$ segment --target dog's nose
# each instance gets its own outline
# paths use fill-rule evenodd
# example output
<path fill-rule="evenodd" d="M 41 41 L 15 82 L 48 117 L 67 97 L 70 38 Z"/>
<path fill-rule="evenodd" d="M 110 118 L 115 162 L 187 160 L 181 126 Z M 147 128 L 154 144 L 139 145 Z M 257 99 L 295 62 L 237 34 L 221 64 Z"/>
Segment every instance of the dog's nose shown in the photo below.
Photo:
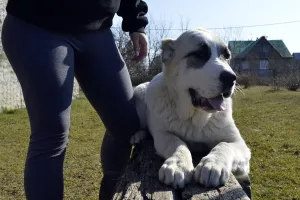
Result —
<path fill-rule="evenodd" d="M 223 83 L 223 87 L 226 88 L 232 87 L 234 84 L 235 79 L 236 81 L 236 75 L 227 71 L 223 71 L 220 75 L 219 79 L 221 79 L 219 80 Z"/>

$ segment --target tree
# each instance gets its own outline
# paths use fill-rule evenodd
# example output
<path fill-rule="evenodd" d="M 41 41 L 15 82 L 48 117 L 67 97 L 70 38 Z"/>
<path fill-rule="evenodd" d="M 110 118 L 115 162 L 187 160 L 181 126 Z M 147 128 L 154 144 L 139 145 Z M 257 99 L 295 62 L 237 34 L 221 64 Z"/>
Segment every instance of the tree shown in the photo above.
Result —
<path fill-rule="evenodd" d="M 133 84 L 136 85 L 140 83 L 148 81 L 157 74 L 162 71 L 161 50 L 161 41 L 166 38 L 170 35 L 170 31 L 173 25 L 164 19 L 158 20 L 154 20 L 150 15 L 149 19 L 149 23 L 146 28 L 146 32 L 148 40 L 148 55 L 146 59 L 142 62 L 136 63 L 132 60 L 134 51 L 133 52 L 133 47 L 128 34 L 122 31 L 120 24 L 117 24 L 113 30 L 113 31 L 117 46 L 120 52 L 123 57 L 129 71 Z M 189 27 L 189 20 L 185 19 L 182 16 L 180 19 L 180 26 L 181 28 L 177 31 L 185 32 Z"/>
<path fill-rule="evenodd" d="M 132 60 L 134 51 L 133 52 L 133 47 L 132 43 L 128 34 L 123 32 L 120 26 L 115 27 L 113 31 L 117 46 L 120 52 L 123 57 L 129 71 L 132 81 L 134 85 L 138 84 L 142 82 L 148 81 L 155 75 L 161 71 L 161 65 L 162 65 L 160 57 L 161 43 L 162 40 L 167 37 L 172 26 L 171 23 L 168 23 L 164 20 L 156 21 L 152 19 L 149 19 L 149 23 L 145 30 L 147 35 L 148 41 L 148 54 L 147 58 L 143 61 L 136 63 Z"/>
<path fill-rule="evenodd" d="M 147 28 L 147 35 L 149 39 L 149 47 L 148 64 L 148 68 L 150 77 L 154 76 L 158 73 L 162 71 L 161 50 L 161 42 L 164 38 L 168 37 L 172 28 L 172 23 L 167 23 L 167 20 L 162 20 L 158 21 L 150 20 L 150 24 Z M 190 21 L 189 19 L 184 19 L 181 15 L 180 17 L 180 29 L 177 31 L 183 32 L 189 29 L 189 25 Z"/>
<path fill-rule="evenodd" d="M 150 75 L 153 76 L 159 72 L 161 71 L 161 61 L 160 57 L 161 49 L 161 41 L 168 36 L 171 28 L 172 28 L 172 24 L 170 23 L 166 23 L 166 20 L 164 20 L 156 21 L 150 18 L 149 23 L 146 29 L 149 45 L 149 52 L 147 57 L 148 61 L 147 65 L 148 69 Z"/>
<path fill-rule="evenodd" d="M 147 81 L 147 73 L 145 60 L 137 63 L 133 60 L 134 56 L 133 46 L 128 33 L 126 33 L 121 29 L 121 25 L 113 29 L 114 39 L 115 37 L 116 44 L 125 62 L 129 72 L 133 85 L 137 85 L 141 82 L 145 82 L 143 80 Z"/>
<path fill-rule="evenodd" d="M 229 42 L 229 41 L 233 41 L 240 40 L 241 38 L 242 33 L 243 29 L 242 27 L 226 27 L 226 28 L 215 30 L 216 33 L 219 34 L 219 35 L 226 44 L 230 43 Z"/>

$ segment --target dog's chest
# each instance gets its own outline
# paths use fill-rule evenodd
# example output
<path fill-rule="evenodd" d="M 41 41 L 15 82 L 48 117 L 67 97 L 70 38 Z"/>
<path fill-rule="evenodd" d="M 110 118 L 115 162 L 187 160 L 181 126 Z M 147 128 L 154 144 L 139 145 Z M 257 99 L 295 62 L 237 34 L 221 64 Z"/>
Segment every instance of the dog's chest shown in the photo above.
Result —
<path fill-rule="evenodd" d="M 186 120 L 180 120 L 177 116 L 173 114 L 172 117 L 167 118 L 165 122 L 166 128 L 170 130 L 169 131 L 173 133 L 179 137 L 184 141 L 194 143 L 194 142 L 208 144 L 209 146 L 213 143 L 215 137 L 213 136 L 218 134 L 219 130 L 219 128 L 213 125 L 209 117 L 204 116 Z"/>

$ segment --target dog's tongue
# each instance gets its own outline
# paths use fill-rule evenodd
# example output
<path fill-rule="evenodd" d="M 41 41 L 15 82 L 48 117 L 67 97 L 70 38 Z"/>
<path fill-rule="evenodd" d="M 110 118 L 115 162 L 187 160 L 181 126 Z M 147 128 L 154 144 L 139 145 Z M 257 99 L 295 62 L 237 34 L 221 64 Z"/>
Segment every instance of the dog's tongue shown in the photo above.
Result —
<path fill-rule="evenodd" d="M 224 111 L 226 107 L 226 105 L 222 96 L 220 94 L 220 96 L 212 98 L 209 98 L 207 99 L 208 101 L 215 110 L 220 111 Z"/>

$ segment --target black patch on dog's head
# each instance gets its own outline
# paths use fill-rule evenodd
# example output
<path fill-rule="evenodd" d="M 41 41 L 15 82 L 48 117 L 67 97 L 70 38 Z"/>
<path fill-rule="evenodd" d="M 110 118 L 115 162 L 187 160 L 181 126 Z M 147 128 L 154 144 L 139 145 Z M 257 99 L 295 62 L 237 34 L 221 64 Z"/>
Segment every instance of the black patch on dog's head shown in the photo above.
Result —
<path fill-rule="evenodd" d="M 184 57 L 189 59 L 187 61 L 187 66 L 193 68 L 200 68 L 204 66 L 206 62 L 210 59 L 211 55 L 211 50 L 207 43 L 206 42 L 202 42 L 197 49 L 189 53 Z"/>
<path fill-rule="evenodd" d="M 227 46 L 222 46 L 218 47 L 218 56 L 226 60 L 227 60 L 231 58 L 231 54 L 229 48 L 228 50 Z"/>
<path fill-rule="evenodd" d="M 218 57 L 222 57 L 221 58 L 226 60 L 230 59 L 231 55 L 230 51 L 226 45 L 218 36 L 215 36 L 211 39 L 213 39 L 213 41 L 216 45 L 217 49 Z"/>

